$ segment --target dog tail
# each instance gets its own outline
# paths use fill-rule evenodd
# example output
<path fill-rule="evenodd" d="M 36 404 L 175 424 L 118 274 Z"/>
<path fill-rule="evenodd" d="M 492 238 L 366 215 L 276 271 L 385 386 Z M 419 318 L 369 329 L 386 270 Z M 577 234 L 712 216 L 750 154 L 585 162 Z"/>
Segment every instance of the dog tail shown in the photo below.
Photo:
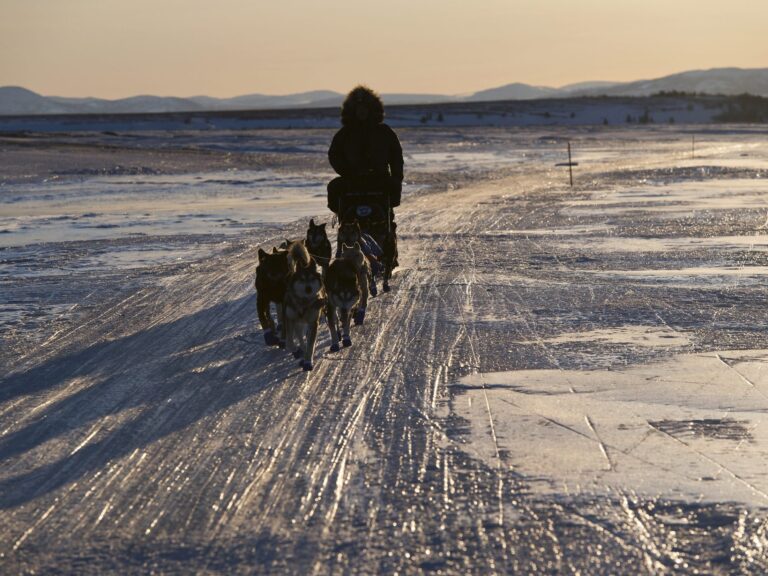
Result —
<path fill-rule="evenodd" d="M 310 255 L 303 242 L 297 241 L 291 243 L 288 247 L 288 253 L 289 265 L 292 270 L 295 270 L 297 266 L 306 267 L 309 265 L 310 259 Z"/>

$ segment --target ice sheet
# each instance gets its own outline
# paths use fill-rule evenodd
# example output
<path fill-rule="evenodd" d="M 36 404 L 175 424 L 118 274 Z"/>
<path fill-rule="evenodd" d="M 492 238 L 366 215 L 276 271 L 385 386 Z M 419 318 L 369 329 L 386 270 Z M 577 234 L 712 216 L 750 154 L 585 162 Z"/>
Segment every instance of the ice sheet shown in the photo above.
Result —
<path fill-rule="evenodd" d="M 453 406 L 458 415 L 470 421 L 470 447 L 494 467 L 499 459 L 488 428 L 490 417 L 503 461 L 530 479 L 540 495 L 563 493 L 578 496 L 634 494 L 651 499 L 673 499 L 688 502 L 735 502 L 756 507 L 768 506 L 768 474 L 764 465 L 768 453 L 768 350 L 750 350 L 678 355 L 664 362 L 609 371 L 533 370 L 472 375 L 461 380 Z"/>
<path fill-rule="evenodd" d="M 100 177 L 18 185 L 0 190 L 0 246 L 16 246 L 39 242 L 73 241 L 116 238 L 134 235 L 233 234 L 266 223 L 288 222 L 321 212 L 325 206 L 325 183 L 322 179 L 299 175 L 283 175 L 268 171 L 233 171 L 225 173 L 196 173 L 180 175 L 139 175 Z"/>

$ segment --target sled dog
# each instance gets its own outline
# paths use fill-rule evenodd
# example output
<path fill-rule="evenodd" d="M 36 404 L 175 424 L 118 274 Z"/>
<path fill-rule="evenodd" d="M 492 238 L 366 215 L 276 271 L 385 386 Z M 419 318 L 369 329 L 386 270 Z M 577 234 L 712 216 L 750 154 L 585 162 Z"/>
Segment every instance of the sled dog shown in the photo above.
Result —
<path fill-rule="evenodd" d="M 345 244 L 352 247 L 355 243 L 360 243 L 362 233 L 358 221 L 352 221 L 350 222 L 341 222 L 337 234 L 337 243 L 336 258 L 340 257 L 342 252 L 342 248 Z"/>
<path fill-rule="evenodd" d="M 339 350 L 340 339 L 345 347 L 351 346 L 350 323 L 351 316 L 360 302 L 362 295 L 362 290 L 357 269 L 354 260 L 340 257 L 333 260 L 330 264 L 324 279 L 328 302 L 326 310 L 326 315 L 331 337 L 331 344 L 330 351 L 335 352 Z"/>
<path fill-rule="evenodd" d="M 368 282 L 367 281 L 369 294 L 374 297 L 377 295 L 376 278 L 376 274 L 381 271 L 381 264 L 379 260 L 382 255 L 382 250 L 376 242 L 370 235 L 363 233 L 357 220 L 349 222 L 341 222 L 337 237 L 337 248 L 336 257 L 340 256 L 344 245 L 352 246 L 359 244 L 363 253 L 368 260 L 369 267 Z"/>
<path fill-rule="evenodd" d="M 332 254 L 332 248 L 326 232 L 326 223 L 316 225 L 311 218 L 304 243 L 310 255 L 321 267 L 324 273 L 327 271 Z"/>
<path fill-rule="evenodd" d="M 313 369 L 313 361 L 320 315 L 326 306 L 326 299 L 321 275 L 314 261 L 309 259 L 306 264 L 299 261 L 294 271 L 289 274 L 286 284 L 286 290 L 283 304 L 287 342 L 289 349 L 293 349 L 294 356 L 301 361 L 302 370 L 308 371 Z"/>
<path fill-rule="evenodd" d="M 361 295 L 359 304 L 354 314 L 354 322 L 357 326 L 363 324 L 367 308 L 369 293 L 369 280 L 371 277 L 371 272 L 370 265 L 366 256 L 363 252 L 358 242 L 351 246 L 343 244 L 340 258 L 351 262 L 354 267 L 361 290 Z"/>
<path fill-rule="evenodd" d="M 278 335 L 276 326 L 270 310 L 270 303 L 274 302 L 277 310 L 278 324 L 284 327 L 283 310 L 283 302 L 285 294 L 286 282 L 290 270 L 287 251 L 274 248 L 271 254 L 261 249 L 257 250 L 259 263 L 256 269 L 254 286 L 257 292 L 257 311 L 260 323 L 263 330 L 265 343 L 270 346 L 284 344 L 285 338 L 284 334 Z"/>

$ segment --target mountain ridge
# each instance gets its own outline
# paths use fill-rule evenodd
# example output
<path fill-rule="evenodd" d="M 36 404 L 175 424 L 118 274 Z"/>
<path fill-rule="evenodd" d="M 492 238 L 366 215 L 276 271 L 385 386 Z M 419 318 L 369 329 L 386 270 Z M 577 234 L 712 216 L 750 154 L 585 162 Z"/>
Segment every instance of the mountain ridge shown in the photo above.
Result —
<path fill-rule="evenodd" d="M 568 97 L 603 96 L 647 96 L 661 92 L 685 92 L 730 95 L 746 93 L 768 97 L 768 68 L 746 69 L 732 67 L 685 71 L 654 79 L 625 82 L 587 81 L 554 88 L 516 82 L 463 95 L 401 93 L 381 94 L 386 105 L 455 102 L 477 102 L 501 100 L 525 100 Z M 286 95 L 248 94 L 227 98 L 216 98 L 202 95 L 190 97 L 167 97 L 151 95 L 141 95 L 113 100 L 89 97 L 79 98 L 51 96 L 43 96 L 21 86 L 0 86 L 0 115 L 93 114 L 216 111 L 336 107 L 341 105 L 345 95 L 329 90 L 315 90 Z"/>

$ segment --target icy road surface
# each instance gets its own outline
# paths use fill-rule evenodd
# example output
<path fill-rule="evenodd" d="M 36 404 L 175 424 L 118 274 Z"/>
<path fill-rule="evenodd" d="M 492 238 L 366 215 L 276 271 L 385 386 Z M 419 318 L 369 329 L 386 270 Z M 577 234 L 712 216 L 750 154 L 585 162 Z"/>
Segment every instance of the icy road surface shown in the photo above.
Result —
<path fill-rule="evenodd" d="M 302 373 L 288 354 L 265 346 L 256 325 L 253 277 L 257 249 L 302 233 L 307 221 L 268 225 L 208 243 L 186 234 L 138 239 L 113 237 L 8 248 L 2 285 L 5 309 L 0 402 L 0 573 L 286 573 L 757 574 L 768 572 L 768 337 L 765 288 L 768 283 L 768 147 L 762 134 L 734 129 L 709 133 L 690 160 L 690 134 L 683 130 L 608 130 L 574 135 L 576 186 L 569 190 L 564 170 L 553 165 L 564 134 L 519 132 L 519 155 L 485 149 L 462 161 L 482 161 L 482 171 L 450 172 L 457 157 L 430 131 L 405 133 L 423 167 L 398 213 L 401 258 L 392 293 L 374 298 L 364 327 L 353 330 L 354 346 L 330 355 L 324 327 L 314 372 Z M 107 269 L 99 250 L 119 252 L 129 244 L 184 249 L 182 260 L 121 261 Z M 41 319 L 14 316 L 12 299 L 36 303 Z M 516 139 L 499 130 L 491 135 L 513 147 Z M 3 196 L 30 184 L 21 182 L 2 189 Z M 430 162 L 444 162 L 446 170 L 437 174 Z"/>

